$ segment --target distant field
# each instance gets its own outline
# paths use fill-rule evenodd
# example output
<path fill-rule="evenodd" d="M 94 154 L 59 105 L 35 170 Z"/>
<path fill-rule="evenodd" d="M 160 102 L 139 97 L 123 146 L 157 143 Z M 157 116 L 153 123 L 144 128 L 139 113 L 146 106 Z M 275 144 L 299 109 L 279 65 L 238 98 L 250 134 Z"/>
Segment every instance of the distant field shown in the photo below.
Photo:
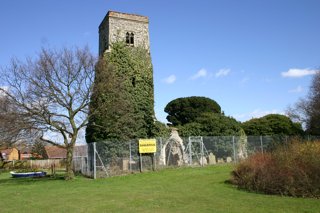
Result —
<path fill-rule="evenodd" d="M 8 173 L 4 173 L 0 174 L 0 212 L 224 212 L 243 212 L 248 213 L 255 212 L 320 212 L 320 200 L 274 196 L 251 193 L 239 190 L 230 185 L 224 183 L 229 177 L 232 167 L 229 165 L 200 168 L 191 168 L 169 169 L 156 172 L 152 172 L 112 178 L 93 180 L 79 177 L 72 181 L 66 181 L 59 179 L 14 179 L 10 178 Z"/>

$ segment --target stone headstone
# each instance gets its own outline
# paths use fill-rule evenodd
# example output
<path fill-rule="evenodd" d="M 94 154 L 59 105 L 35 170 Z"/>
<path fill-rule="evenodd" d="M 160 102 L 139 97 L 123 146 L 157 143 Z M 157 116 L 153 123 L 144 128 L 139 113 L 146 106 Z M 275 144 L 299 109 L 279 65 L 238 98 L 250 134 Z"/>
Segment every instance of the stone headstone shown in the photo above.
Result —
<path fill-rule="evenodd" d="M 129 159 L 122 159 L 121 162 L 122 160 L 121 165 L 121 169 L 124 171 L 128 171 L 129 169 Z"/>
<path fill-rule="evenodd" d="M 228 163 L 232 162 L 232 158 L 231 157 L 227 157 L 226 162 Z"/>
<path fill-rule="evenodd" d="M 222 158 L 218 158 L 217 163 L 225 163 L 223 159 Z"/>
<path fill-rule="evenodd" d="M 216 158 L 214 154 L 212 153 L 210 153 L 208 159 L 208 161 L 209 165 L 213 165 L 216 164 Z"/>
<path fill-rule="evenodd" d="M 207 165 L 208 164 L 207 161 L 206 157 L 202 156 L 204 157 L 200 157 L 199 162 L 200 165 Z"/>

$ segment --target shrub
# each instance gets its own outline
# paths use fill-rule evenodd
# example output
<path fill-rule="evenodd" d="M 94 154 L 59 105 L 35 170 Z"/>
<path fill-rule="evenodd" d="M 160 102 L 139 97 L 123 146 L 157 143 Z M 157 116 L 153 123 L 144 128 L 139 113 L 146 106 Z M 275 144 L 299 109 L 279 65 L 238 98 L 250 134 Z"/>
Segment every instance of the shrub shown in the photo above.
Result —
<path fill-rule="evenodd" d="M 265 153 L 257 153 L 251 156 L 243 162 L 239 163 L 233 172 L 231 182 L 235 184 L 240 188 L 246 189 L 250 191 L 254 191 L 269 194 L 276 194 L 300 197 L 311 197 L 320 198 L 320 141 L 314 142 L 308 142 L 300 143 L 296 141 L 291 142 L 291 143 L 277 147 L 273 152 Z"/>

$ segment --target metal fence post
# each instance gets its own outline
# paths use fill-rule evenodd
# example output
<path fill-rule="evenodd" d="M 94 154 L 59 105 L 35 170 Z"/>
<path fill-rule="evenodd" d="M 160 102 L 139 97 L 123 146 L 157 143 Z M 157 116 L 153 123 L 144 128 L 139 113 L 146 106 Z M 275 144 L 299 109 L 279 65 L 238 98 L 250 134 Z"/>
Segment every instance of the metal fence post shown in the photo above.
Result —
<path fill-rule="evenodd" d="M 233 148 L 234 162 L 236 162 L 236 155 L 235 142 L 235 136 L 232 137 Z"/>
<path fill-rule="evenodd" d="M 192 164 L 192 149 L 191 145 L 192 147 L 191 141 L 189 136 L 188 140 L 189 139 L 188 143 L 189 149 L 189 166 L 193 165 Z"/>
<path fill-rule="evenodd" d="M 263 141 L 262 136 L 260 136 L 260 140 L 261 152 L 263 153 L 264 152 L 263 147 Z"/>
<path fill-rule="evenodd" d="M 96 171 L 96 142 L 94 142 L 93 145 L 93 171 L 94 175 L 93 173 L 93 178 L 96 179 L 97 178 Z"/>
<path fill-rule="evenodd" d="M 131 142 L 130 140 L 129 145 L 130 156 L 129 159 L 129 168 L 130 172 L 132 172 L 132 168 L 131 164 L 132 160 L 132 151 L 131 146 Z"/>
<path fill-rule="evenodd" d="M 204 164 L 203 160 L 204 156 L 204 145 L 202 139 L 201 141 L 201 164 L 202 168 L 204 165 L 202 164 Z"/>

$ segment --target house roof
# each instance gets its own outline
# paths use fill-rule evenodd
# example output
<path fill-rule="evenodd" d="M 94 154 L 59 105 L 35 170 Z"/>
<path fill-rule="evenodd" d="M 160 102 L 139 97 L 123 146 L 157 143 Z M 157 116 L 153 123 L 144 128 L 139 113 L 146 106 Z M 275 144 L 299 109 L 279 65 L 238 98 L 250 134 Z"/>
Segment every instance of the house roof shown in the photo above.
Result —
<path fill-rule="evenodd" d="M 3 154 L 8 155 L 15 149 L 13 148 L 8 148 L 10 149 L 6 149 L 0 150 L 0 152 Z"/>
<path fill-rule="evenodd" d="M 67 154 L 67 150 L 64 148 L 56 146 L 45 146 L 45 148 L 47 155 L 49 159 L 59 159 L 66 158 Z"/>

